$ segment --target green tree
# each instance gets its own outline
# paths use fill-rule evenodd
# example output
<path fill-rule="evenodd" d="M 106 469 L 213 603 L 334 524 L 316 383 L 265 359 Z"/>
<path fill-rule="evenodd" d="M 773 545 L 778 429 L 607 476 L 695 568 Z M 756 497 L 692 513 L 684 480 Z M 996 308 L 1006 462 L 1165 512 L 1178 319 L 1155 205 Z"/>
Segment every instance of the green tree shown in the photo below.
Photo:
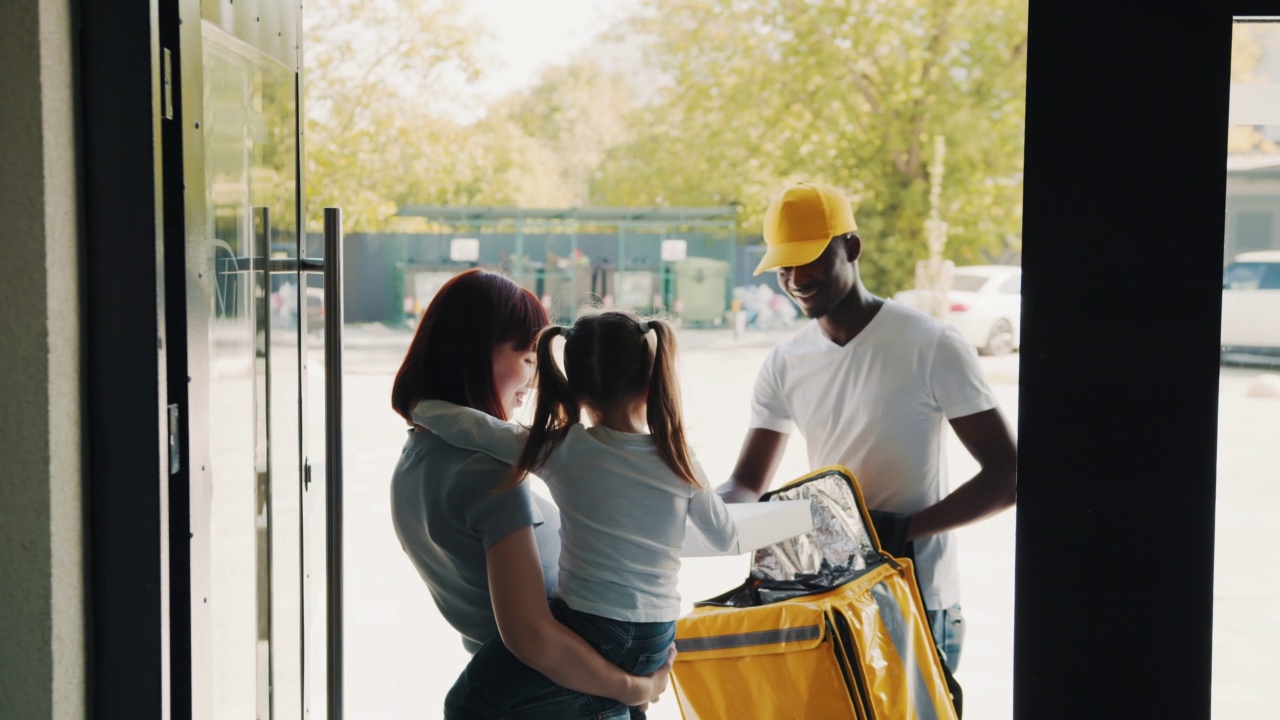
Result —
<path fill-rule="evenodd" d="M 689 204 L 742 202 L 745 231 L 757 231 L 768 198 L 788 181 L 805 178 L 831 182 L 851 192 L 866 245 L 864 276 L 875 291 L 887 294 L 909 285 L 915 261 L 925 257 L 924 226 L 929 207 L 929 155 L 933 135 L 946 136 L 948 150 L 942 216 L 951 228 L 947 256 L 962 264 L 1000 254 L 1019 233 L 1020 217 L 1026 34 L 1026 0 L 650 0 L 634 27 L 651 38 L 649 59 L 669 79 L 657 102 L 636 112 L 636 140 L 610 152 L 592 189 L 593 201 L 625 204 Z"/>
<path fill-rule="evenodd" d="M 449 117 L 448 108 L 468 101 L 466 90 L 483 70 L 476 51 L 485 31 L 464 18 L 459 0 L 425 0 L 405 4 L 392 0 L 318 0 L 307 4 L 304 77 L 305 144 L 308 197 L 308 227 L 317 229 L 323 206 L 342 205 L 348 226 L 366 231 L 384 227 L 403 201 L 430 187 L 437 196 L 451 196 L 493 167 L 484 152 L 476 153 L 471 146 L 468 129 Z"/>
<path fill-rule="evenodd" d="M 568 206 L 586 203 L 590 182 L 607 150 L 629 137 L 633 93 L 625 76 L 598 63 L 599 46 L 566 65 L 545 70 L 535 85 L 482 108 L 469 89 L 485 70 L 481 52 L 486 31 L 465 20 L 459 0 L 431 0 L 406 4 L 387 0 L 320 0 L 307 6 L 305 95 L 308 225 L 317 230 L 324 205 L 344 206 L 348 228 L 361 230 L 412 229 L 420 223 L 394 216 L 407 204 Z"/>
<path fill-rule="evenodd" d="M 607 42 L 603 41 L 567 64 L 546 69 L 532 88 L 514 93 L 494 104 L 489 111 L 490 123 L 485 132 L 503 132 L 511 142 L 531 144 L 541 149 L 535 165 L 524 169 L 543 186 L 544 206 L 562 207 L 588 204 L 590 184 L 608 150 L 624 142 L 632 135 L 629 119 L 635 103 L 633 88 L 625 75 L 608 69 L 598 60 L 594 51 L 607 47 Z M 523 139 L 507 134 L 511 129 L 523 134 Z M 500 130 L 505 122 L 511 128 Z"/>

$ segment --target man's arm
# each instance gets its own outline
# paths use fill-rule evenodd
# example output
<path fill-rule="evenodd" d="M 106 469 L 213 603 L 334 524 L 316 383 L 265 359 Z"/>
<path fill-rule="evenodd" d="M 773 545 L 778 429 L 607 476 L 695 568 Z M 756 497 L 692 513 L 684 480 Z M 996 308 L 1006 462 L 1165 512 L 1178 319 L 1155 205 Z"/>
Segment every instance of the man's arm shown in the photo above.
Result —
<path fill-rule="evenodd" d="M 532 527 L 525 527 L 494 543 L 486 553 L 487 572 L 495 617 L 504 644 L 520 660 L 562 687 L 579 692 L 611 698 L 630 706 L 638 706 L 655 701 L 665 689 L 676 651 L 673 644 L 666 664 L 650 676 L 632 676 L 608 661 L 581 637 L 553 618 L 546 600 L 543 575 Z"/>
<path fill-rule="evenodd" d="M 929 536 L 969 524 L 995 514 L 1015 504 L 1017 488 L 1017 452 L 1016 443 L 1002 414 L 997 408 L 950 420 L 950 424 L 965 447 L 978 462 L 981 468 L 978 474 L 937 503 L 912 515 L 908 531 L 908 540 Z"/>
<path fill-rule="evenodd" d="M 753 428 L 748 431 L 735 466 L 729 480 L 715 489 L 725 502 L 755 502 L 766 491 L 783 456 L 788 438 L 787 434 L 762 428 Z"/>

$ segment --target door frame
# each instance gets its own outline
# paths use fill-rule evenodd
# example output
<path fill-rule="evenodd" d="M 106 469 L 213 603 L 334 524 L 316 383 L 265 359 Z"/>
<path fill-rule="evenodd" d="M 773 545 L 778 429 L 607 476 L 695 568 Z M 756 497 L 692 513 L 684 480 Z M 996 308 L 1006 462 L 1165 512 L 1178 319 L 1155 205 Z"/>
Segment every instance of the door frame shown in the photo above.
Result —
<path fill-rule="evenodd" d="M 191 639 L 210 629 L 192 626 L 190 493 L 192 469 L 206 459 L 192 452 L 191 434 L 207 433 L 204 408 L 192 407 L 189 369 L 208 359 L 204 342 L 193 342 L 187 321 L 186 260 L 188 224 L 190 196 L 203 192 L 203 168 L 184 162 L 184 146 L 191 141 L 199 118 L 183 117 L 183 107 L 199 116 L 202 81 L 199 61 L 183 63 L 183 47 L 199 53 L 202 13 L 217 14 L 233 34 L 297 69 L 300 63 L 301 4 L 268 0 L 242 0 L 234 4 L 217 0 L 150 1 L 143 3 L 76 3 L 78 106 L 82 188 L 85 343 L 87 566 L 90 634 L 88 703 L 95 718 L 188 718 L 192 716 L 193 679 L 200 670 Z M 298 179 L 298 215 L 303 218 L 304 186 Z M 293 29 L 270 35 L 263 28 L 283 25 Z"/>
<path fill-rule="evenodd" d="M 1274 2 L 1222 0 L 1178 4 L 1032 1 L 1030 6 L 1025 167 L 1019 490 L 1015 579 L 1014 716 L 1018 718 L 1138 717 L 1209 718 L 1211 705 L 1213 584 L 1220 320 L 1232 17 L 1277 14 Z"/>
<path fill-rule="evenodd" d="M 166 216 L 162 129 L 161 92 L 159 1 L 141 3 L 74 3 L 79 41 L 77 51 L 83 208 L 83 250 L 85 341 L 86 461 L 89 599 L 89 703 L 95 718 L 170 718 L 171 674 L 184 666 L 183 656 L 172 654 L 169 478 L 168 465 L 169 339 L 166 312 Z"/>
<path fill-rule="evenodd" d="M 1031 2 L 1027 134 L 1020 484 L 1015 621 L 1015 717 L 1036 719 L 1075 716 L 1082 705 L 1146 716 L 1177 705 L 1171 717 L 1207 717 L 1211 666 L 1213 505 L 1220 284 L 1231 17 L 1275 12 L 1260 0 L 1130 6 L 1097 0 L 1068 4 Z M 181 677 L 191 673 L 190 648 L 182 646 L 181 588 L 190 585 L 178 518 L 168 471 L 168 404 L 181 397 L 183 352 L 169 269 L 182 235 L 170 231 L 181 220 L 169 198 L 182 192 L 168 159 L 179 157 L 162 116 L 161 45 L 181 36 L 177 16 L 151 0 L 145 3 L 77 3 L 80 148 L 83 199 L 86 435 L 91 704 L 95 718 L 185 718 Z M 1178 351 L 1178 361 L 1143 367 L 1146 383 L 1180 391 L 1182 401 L 1081 381 L 1100 372 L 1106 359 L 1082 338 L 1126 348 Z M 1137 277 L 1121 296 L 1083 293 L 1066 271 L 1082 271 L 1081 243 L 1102 245 L 1116 262 L 1159 254 L 1163 274 Z M 1173 276 L 1183 312 L 1172 348 L 1168 328 L 1118 301 L 1139 293 L 1164 297 Z M 1080 420 L 1098 408 L 1116 412 L 1130 425 L 1169 430 L 1169 435 L 1144 434 L 1139 444 L 1097 430 L 1082 437 Z M 1120 132 L 1086 133 L 1104 114 L 1118 127 L 1158 129 L 1160 142 L 1138 142 Z M 1092 548 L 1106 551 L 1075 581 L 1061 570 L 1078 560 L 1082 529 Z M 1153 551 L 1173 523 L 1182 529 L 1183 564 Z M 1176 108 L 1178 122 L 1159 123 L 1150 108 Z M 1096 172 L 1123 163 L 1129 184 Z M 1120 461 L 1084 467 L 1087 455 Z M 1092 600 L 1072 590 L 1093 588 Z M 184 15 L 196 0 L 182 0 Z"/>

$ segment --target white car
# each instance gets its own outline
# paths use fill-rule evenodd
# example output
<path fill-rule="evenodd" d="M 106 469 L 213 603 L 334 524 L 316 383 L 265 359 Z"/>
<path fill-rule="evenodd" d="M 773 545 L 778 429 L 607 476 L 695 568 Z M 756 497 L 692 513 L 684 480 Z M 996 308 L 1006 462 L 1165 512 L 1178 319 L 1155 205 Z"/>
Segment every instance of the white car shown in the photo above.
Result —
<path fill-rule="evenodd" d="M 1221 343 L 1223 351 L 1258 352 L 1269 355 L 1280 353 L 1280 251 L 1260 251 L 1240 254 L 1224 269 L 1222 308 Z"/>
<path fill-rule="evenodd" d="M 1015 351 L 1020 345 L 1021 289 L 1021 268 L 1016 266 L 987 265 L 983 266 L 962 266 L 954 268 L 951 289 L 944 304 L 946 311 L 943 319 L 958 329 L 962 335 L 984 355 L 1003 355 Z M 926 302 L 926 295 L 917 290 L 909 290 L 894 294 L 893 299 L 925 312 L 930 312 Z"/>

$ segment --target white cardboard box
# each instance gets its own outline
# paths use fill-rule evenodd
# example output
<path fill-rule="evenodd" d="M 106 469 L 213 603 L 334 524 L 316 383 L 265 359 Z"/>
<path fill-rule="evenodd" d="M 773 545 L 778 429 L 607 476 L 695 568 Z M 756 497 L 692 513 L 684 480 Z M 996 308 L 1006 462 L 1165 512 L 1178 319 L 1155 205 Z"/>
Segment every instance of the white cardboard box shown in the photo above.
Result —
<path fill-rule="evenodd" d="M 805 500 L 746 503 L 730 503 L 726 505 L 738 528 L 738 545 L 725 552 L 717 552 L 705 546 L 698 533 L 691 524 L 687 527 L 681 557 L 729 556 L 747 553 L 812 530 L 813 526 L 810 500 Z"/>

